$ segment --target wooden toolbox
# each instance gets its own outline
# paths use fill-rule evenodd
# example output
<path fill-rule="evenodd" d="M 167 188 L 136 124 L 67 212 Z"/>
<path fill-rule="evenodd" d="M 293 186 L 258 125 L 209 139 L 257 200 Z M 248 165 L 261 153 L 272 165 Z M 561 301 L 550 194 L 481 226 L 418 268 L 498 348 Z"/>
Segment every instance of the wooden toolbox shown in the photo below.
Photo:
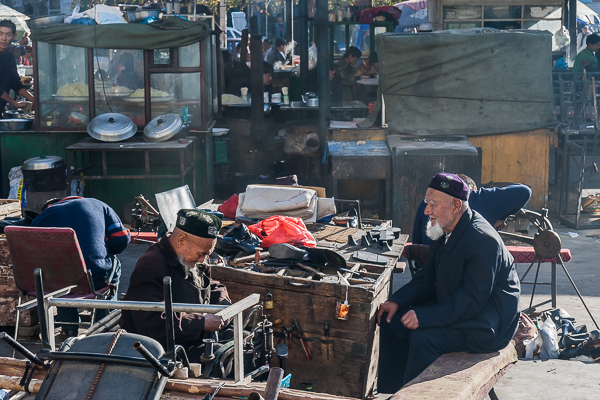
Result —
<path fill-rule="evenodd" d="M 271 322 L 277 322 L 273 328 L 277 336 L 287 327 L 293 326 L 296 319 L 307 339 L 313 359 L 307 359 L 302 343 L 297 337 L 298 331 L 293 331 L 286 366 L 286 374 L 291 372 L 291 388 L 303 389 L 310 385 L 313 391 L 344 396 L 364 398 L 372 391 L 376 378 L 379 347 L 379 328 L 376 324 L 376 313 L 380 304 L 387 300 L 390 292 L 391 278 L 397 257 L 386 266 L 348 262 L 348 269 L 363 271 L 362 275 L 374 281 L 368 282 L 350 278 L 350 287 L 335 281 L 336 272 L 325 269 L 321 271 L 334 275 L 320 280 L 255 272 L 251 270 L 231 267 L 212 267 L 212 277 L 227 286 L 230 297 L 235 302 L 253 293 L 260 293 L 262 302 L 266 302 L 268 292 L 272 296 L 273 308 L 264 310 Z M 346 295 L 349 306 L 347 321 L 336 318 L 336 304 L 346 302 Z M 276 354 L 271 360 L 273 365 L 280 366 Z M 274 343 L 283 342 L 282 338 L 275 337 Z M 329 327 L 329 337 L 325 333 L 326 323 Z"/>

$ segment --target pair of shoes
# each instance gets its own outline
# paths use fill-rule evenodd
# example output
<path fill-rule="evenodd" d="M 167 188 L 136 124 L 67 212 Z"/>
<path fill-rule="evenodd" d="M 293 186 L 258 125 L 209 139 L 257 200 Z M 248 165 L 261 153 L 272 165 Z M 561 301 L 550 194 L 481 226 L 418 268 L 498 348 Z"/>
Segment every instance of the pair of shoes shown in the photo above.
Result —
<path fill-rule="evenodd" d="M 580 344 L 587 342 L 589 338 L 589 333 L 582 333 L 580 334 L 564 334 L 561 339 L 559 343 L 559 347 L 562 348 L 568 349 L 574 346 L 578 346 Z"/>
<path fill-rule="evenodd" d="M 591 358 L 595 360 L 600 358 L 600 347 L 596 348 L 595 347 L 587 348 L 583 342 L 578 345 L 561 351 L 558 357 L 560 359 L 566 360 L 577 357 L 583 355 Z"/>
<path fill-rule="evenodd" d="M 310 255 L 306 251 L 299 248 L 286 243 L 273 244 L 273 245 L 269 247 L 269 252 L 271 256 L 277 259 L 286 259 L 308 261 L 311 259 Z"/>

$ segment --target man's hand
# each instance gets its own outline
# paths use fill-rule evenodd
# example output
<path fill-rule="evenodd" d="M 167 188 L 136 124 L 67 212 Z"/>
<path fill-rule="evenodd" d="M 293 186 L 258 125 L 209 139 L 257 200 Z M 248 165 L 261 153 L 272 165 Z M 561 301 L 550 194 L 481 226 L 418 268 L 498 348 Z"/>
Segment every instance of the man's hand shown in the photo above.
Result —
<path fill-rule="evenodd" d="M 413 330 L 417 329 L 419 327 L 419 323 L 417 317 L 417 316 L 414 310 L 409 310 L 401 319 L 401 321 L 406 328 Z"/>
<path fill-rule="evenodd" d="M 590 64 L 590 62 L 586 60 L 587 61 L 582 61 L 582 63 L 581 63 L 583 68 L 585 68 L 589 66 Z"/>
<path fill-rule="evenodd" d="M 18 101 L 20 102 L 15 102 L 14 105 L 17 108 L 22 108 L 26 109 L 31 107 L 31 103 L 30 102 L 22 101 Z"/>
<path fill-rule="evenodd" d="M 224 326 L 224 322 L 221 317 L 214 314 L 207 313 L 204 317 L 205 321 L 204 328 L 204 330 L 210 332 L 214 332 L 219 330 Z"/>
<path fill-rule="evenodd" d="M 381 317 L 384 312 L 388 312 L 387 318 L 387 322 L 390 323 L 393 317 L 398 310 L 399 308 L 399 304 L 393 301 L 389 301 L 384 302 L 379 308 L 377 315 L 377 324 L 380 325 Z"/>

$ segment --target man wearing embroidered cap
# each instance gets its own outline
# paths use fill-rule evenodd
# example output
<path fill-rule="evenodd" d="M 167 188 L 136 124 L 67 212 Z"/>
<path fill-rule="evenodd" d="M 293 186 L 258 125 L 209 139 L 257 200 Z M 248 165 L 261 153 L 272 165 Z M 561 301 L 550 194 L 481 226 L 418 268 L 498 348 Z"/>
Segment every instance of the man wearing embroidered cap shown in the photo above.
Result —
<path fill-rule="evenodd" d="M 177 215 L 176 226 L 171 234 L 167 234 L 156 244 L 152 245 L 138 261 L 130 279 L 130 285 L 124 300 L 160 302 L 164 301 L 163 288 L 163 278 L 168 276 L 172 277 L 172 286 L 173 302 L 195 304 L 231 304 L 226 287 L 217 281 L 212 280 L 208 257 L 214 250 L 222 223 L 220 219 L 212 214 L 197 209 L 181 209 Z M 215 332 L 224 327 L 226 321 L 213 314 L 185 313 L 175 313 L 175 342 L 187 348 L 200 344 L 205 332 Z M 123 311 L 120 325 L 129 332 L 142 334 L 158 340 L 166 347 L 166 324 L 164 315 L 159 312 Z"/>
<path fill-rule="evenodd" d="M 462 351 L 477 353 L 495 352 L 507 346 L 518 328 L 520 285 L 514 266 L 513 259 L 496 231 L 480 214 L 470 209 L 468 204 L 469 188 L 456 174 L 439 173 L 432 178 L 425 196 L 425 213 L 430 219 L 427 228 L 427 234 L 432 240 L 427 264 L 416 272 L 412 280 L 392 295 L 389 300 L 381 305 L 377 315 L 378 322 L 381 326 L 381 344 L 378 389 L 380 393 L 393 393 L 420 374 L 430 364 L 443 354 Z"/>

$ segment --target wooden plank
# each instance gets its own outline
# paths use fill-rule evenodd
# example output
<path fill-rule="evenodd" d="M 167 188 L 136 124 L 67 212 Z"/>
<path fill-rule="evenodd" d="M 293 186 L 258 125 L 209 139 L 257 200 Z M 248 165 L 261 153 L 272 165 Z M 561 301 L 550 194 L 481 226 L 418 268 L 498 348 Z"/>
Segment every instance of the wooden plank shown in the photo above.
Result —
<path fill-rule="evenodd" d="M 549 149 L 554 131 L 547 129 L 536 130 L 509 134 L 468 137 L 474 146 L 482 148 L 482 172 L 481 183 L 493 182 L 522 183 L 532 187 L 532 196 L 528 206 L 533 209 L 539 209 L 548 204 L 548 196 L 549 164 L 550 160 Z"/>
<path fill-rule="evenodd" d="M 337 129 L 333 128 L 335 129 L 330 129 L 331 135 L 327 140 L 340 141 L 385 141 L 387 129 L 364 129 L 360 128 L 352 129 Z"/>
<path fill-rule="evenodd" d="M 260 296 L 256 294 L 251 294 L 246 297 L 237 301 L 230 306 L 216 313 L 216 315 L 221 316 L 225 321 L 231 318 L 235 315 L 241 313 L 241 312 L 250 308 L 259 302 Z"/>

